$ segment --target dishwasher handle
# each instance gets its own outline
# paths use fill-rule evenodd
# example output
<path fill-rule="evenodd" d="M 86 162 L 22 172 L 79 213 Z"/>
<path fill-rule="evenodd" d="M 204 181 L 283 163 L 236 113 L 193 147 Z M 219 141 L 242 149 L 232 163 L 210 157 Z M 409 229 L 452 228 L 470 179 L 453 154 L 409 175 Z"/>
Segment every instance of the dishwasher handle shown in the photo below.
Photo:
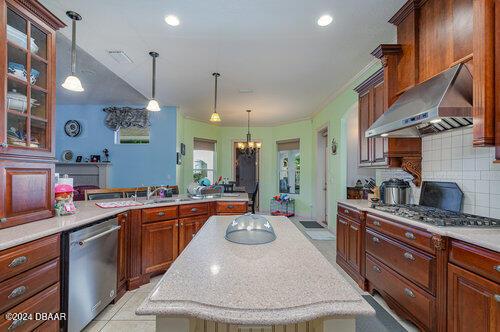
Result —
<path fill-rule="evenodd" d="M 120 229 L 122 227 L 120 226 L 116 226 L 103 232 L 90 237 L 82 240 L 80 240 L 77 242 L 80 246 L 84 246 L 84 245 L 97 239 L 103 237 L 103 236 L 116 231 Z"/>

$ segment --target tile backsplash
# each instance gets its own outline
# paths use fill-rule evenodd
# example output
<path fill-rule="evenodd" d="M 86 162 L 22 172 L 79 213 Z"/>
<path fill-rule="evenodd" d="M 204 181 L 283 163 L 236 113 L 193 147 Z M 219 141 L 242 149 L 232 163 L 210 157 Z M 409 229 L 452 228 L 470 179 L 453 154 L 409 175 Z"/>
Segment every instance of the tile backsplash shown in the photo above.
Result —
<path fill-rule="evenodd" d="M 494 164 L 495 152 L 493 147 L 483 148 L 473 147 L 472 128 L 464 128 L 428 136 L 422 138 L 422 180 L 456 182 L 464 193 L 463 212 L 500 219 L 500 164 Z"/>

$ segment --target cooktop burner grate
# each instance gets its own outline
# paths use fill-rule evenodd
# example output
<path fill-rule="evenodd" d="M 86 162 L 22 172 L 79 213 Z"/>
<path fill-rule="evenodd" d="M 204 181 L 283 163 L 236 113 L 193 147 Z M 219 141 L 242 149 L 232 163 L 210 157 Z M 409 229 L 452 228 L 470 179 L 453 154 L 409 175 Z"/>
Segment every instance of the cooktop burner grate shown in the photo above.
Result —
<path fill-rule="evenodd" d="M 419 205 L 385 205 L 374 205 L 373 208 L 385 212 L 401 217 L 438 226 L 474 227 L 500 227 L 500 220 L 463 213 L 449 211 L 436 208 Z"/>

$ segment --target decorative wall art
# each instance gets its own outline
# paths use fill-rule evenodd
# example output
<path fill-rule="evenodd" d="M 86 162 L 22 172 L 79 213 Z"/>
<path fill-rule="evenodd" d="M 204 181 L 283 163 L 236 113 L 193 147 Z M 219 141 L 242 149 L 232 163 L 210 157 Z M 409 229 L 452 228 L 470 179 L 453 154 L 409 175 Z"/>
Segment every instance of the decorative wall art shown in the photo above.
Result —
<path fill-rule="evenodd" d="M 336 138 L 332 138 L 331 147 L 331 151 L 332 155 L 336 155 L 337 153 L 337 143 L 335 139 Z"/>
<path fill-rule="evenodd" d="M 107 107 L 102 110 L 107 113 L 105 120 L 105 124 L 110 130 L 116 131 L 121 128 L 137 127 L 138 128 L 145 128 L 150 126 L 149 113 L 146 109 L 142 108 L 118 107 Z"/>
<path fill-rule="evenodd" d="M 184 156 L 186 153 L 185 145 L 186 144 L 182 143 L 180 145 L 181 154 Z"/>
<path fill-rule="evenodd" d="M 79 121 L 75 120 L 70 120 L 66 122 L 64 126 L 64 130 L 67 136 L 72 137 L 76 137 L 80 135 L 82 127 Z"/>

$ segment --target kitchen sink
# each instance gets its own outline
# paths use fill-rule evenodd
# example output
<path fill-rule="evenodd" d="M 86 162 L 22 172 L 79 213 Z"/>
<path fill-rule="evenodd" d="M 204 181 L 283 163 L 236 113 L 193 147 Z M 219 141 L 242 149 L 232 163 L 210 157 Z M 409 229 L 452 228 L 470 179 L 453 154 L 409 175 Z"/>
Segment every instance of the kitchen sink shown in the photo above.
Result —
<path fill-rule="evenodd" d="M 192 199 L 188 198 L 178 198 L 180 199 L 172 198 L 157 198 L 153 199 L 147 200 L 142 204 L 148 205 L 149 204 L 170 203 L 181 202 L 185 201 L 189 201 Z"/>

